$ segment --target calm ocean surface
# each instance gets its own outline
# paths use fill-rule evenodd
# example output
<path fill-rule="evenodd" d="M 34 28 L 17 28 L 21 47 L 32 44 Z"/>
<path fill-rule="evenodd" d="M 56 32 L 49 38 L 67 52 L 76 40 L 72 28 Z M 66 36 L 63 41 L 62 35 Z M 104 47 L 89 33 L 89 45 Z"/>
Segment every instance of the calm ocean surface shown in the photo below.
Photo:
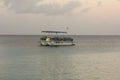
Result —
<path fill-rule="evenodd" d="M 120 80 L 120 36 L 73 36 L 75 40 L 76 44 L 76 46 L 70 46 L 64 47 L 66 46 L 60 47 L 41 47 L 39 44 L 39 40 L 40 36 L 0 36 L 0 80 Z"/>

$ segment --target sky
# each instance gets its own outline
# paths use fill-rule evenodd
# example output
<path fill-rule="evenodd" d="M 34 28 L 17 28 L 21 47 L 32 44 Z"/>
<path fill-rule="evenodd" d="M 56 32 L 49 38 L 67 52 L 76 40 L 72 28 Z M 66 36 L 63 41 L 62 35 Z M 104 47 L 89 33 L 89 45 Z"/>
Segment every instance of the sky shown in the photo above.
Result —
<path fill-rule="evenodd" d="M 40 35 L 42 30 L 49 30 L 66 31 L 69 33 L 67 34 L 78 35 L 120 35 L 120 0 L 0 0 L 0 34 L 3 35 Z"/>

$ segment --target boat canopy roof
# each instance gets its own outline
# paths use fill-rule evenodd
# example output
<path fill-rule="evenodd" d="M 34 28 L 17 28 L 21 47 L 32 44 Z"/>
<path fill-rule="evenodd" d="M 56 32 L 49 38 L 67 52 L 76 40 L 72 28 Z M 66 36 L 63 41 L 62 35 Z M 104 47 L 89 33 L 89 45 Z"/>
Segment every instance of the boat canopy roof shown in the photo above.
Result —
<path fill-rule="evenodd" d="M 42 31 L 40 32 L 47 33 L 66 33 L 68 32 L 60 31 Z"/>

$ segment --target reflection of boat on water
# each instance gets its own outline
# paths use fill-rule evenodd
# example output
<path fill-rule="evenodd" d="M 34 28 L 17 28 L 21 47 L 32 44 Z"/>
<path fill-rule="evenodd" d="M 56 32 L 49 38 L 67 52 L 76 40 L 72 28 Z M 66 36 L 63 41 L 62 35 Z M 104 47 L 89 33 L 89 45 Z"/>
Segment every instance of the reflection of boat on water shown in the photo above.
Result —
<path fill-rule="evenodd" d="M 68 32 L 58 31 L 42 31 L 42 33 L 47 33 L 50 35 L 43 35 L 40 39 L 40 45 L 43 46 L 71 46 L 75 45 L 74 42 L 73 38 L 69 37 L 67 37 L 67 35 L 62 36 L 64 35 L 57 35 L 61 33 L 65 34 Z M 56 34 L 54 35 L 51 34 Z"/>

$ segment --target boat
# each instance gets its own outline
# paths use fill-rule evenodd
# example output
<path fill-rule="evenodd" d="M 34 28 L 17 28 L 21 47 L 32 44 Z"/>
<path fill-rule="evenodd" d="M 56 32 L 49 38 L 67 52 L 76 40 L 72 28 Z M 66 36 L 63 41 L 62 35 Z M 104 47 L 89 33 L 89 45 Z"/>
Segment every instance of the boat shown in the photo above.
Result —
<path fill-rule="evenodd" d="M 61 34 L 67 34 L 67 32 L 61 31 L 41 31 L 41 33 L 45 33 L 47 35 L 42 35 L 42 37 L 40 39 L 40 45 L 43 46 L 74 46 L 75 45 L 74 40 L 73 38 L 69 37 L 66 35 L 58 35 Z"/>

